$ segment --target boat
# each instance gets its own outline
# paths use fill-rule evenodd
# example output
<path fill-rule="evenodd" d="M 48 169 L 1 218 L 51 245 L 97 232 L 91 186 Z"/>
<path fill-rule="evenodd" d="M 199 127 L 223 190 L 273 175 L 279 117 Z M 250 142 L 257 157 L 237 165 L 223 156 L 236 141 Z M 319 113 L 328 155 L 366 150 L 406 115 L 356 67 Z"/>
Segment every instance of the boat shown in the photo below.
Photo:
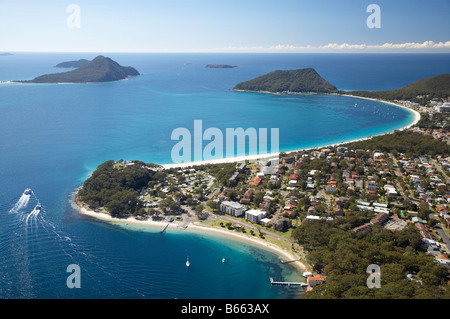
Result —
<path fill-rule="evenodd" d="M 222 263 L 225 263 L 225 258 L 222 258 Z"/>
<path fill-rule="evenodd" d="M 189 260 L 189 256 L 188 258 L 187 256 L 186 267 L 190 267 L 190 263 L 191 264 Z"/>
<path fill-rule="evenodd" d="M 28 188 L 24 190 L 24 194 L 27 195 L 31 195 L 32 191 L 30 188 Z"/>
<path fill-rule="evenodd" d="M 36 210 L 41 210 L 41 206 L 39 202 L 35 207 Z"/>

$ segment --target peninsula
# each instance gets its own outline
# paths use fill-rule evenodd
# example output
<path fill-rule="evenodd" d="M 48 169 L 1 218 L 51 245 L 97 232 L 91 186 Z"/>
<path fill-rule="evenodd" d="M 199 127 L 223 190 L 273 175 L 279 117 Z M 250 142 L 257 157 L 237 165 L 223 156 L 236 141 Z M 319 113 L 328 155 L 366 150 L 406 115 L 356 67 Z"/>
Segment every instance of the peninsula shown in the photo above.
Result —
<path fill-rule="evenodd" d="M 306 69 L 288 70 L 277 70 L 248 81 L 237 84 L 233 89 L 237 91 L 246 91 L 258 92 L 277 93 L 277 94 L 286 93 L 338 93 L 338 89 L 323 78 L 312 68 L 304 68 Z"/>
<path fill-rule="evenodd" d="M 409 100 L 420 103 L 426 102 L 435 98 L 446 98 L 450 96 L 450 74 L 441 74 L 433 77 L 424 78 L 398 89 L 393 90 L 375 91 L 356 91 L 346 92 L 346 94 L 363 97 L 387 100 Z"/>
<path fill-rule="evenodd" d="M 140 75 L 138 71 L 132 67 L 125 67 L 120 65 L 111 59 L 100 55 L 91 61 L 74 70 L 66 72 L 43 75 L 29 81 L 15 81 L 21 83 L 83 83 L 106 82 L 122 80 L 127 78 L 130 76 L 135 76 Z"/>
<path fill-rule="evenodd" d="M 84 65 L 90 61 L 86 59 L 79 59 L 79 60 L 63 62 L 56 65 L 55 66 L 55 67 L 60 68 L 78 68 Z"/>

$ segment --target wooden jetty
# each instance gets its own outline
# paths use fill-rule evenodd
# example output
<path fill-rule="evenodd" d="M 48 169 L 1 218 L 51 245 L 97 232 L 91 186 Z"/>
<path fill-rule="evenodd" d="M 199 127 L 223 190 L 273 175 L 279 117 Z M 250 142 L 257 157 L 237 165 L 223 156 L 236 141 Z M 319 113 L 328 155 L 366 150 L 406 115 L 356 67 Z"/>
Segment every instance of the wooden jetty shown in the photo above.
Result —
<path fill-rule="evenodd" d="M 170 224 L 169 222 L 166 226 L 163 226 L 165 227 L 161 230 L 161 234 L 164 233 L 164 232 Z"/>
<path fill-rule="evenodd" d="M 292 260 L 283 260 L 279 261 L 283 264 L 286 263 L 291 263 L 297 261 L 298 261 L 301 259 L 299 258 Z"/>
<path fill-rule="evenodd" d="M 275 280 L 271 277 L 270 276 L 270 281 L 271 285 L 286 285 L 288 286 L 295 285 L 303 287 L 307 287 L 308 285 L 307 283 L 301 282 L 285 282 L 273 281 Z"/>

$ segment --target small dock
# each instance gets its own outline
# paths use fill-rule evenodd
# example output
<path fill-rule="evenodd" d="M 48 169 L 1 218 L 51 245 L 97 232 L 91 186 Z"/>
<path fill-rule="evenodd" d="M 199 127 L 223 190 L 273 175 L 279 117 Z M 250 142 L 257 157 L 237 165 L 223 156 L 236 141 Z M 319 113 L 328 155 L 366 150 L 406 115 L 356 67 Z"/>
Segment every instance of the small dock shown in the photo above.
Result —
<path fill-rule="evenodd" d="M 161 231 L 161 233 L 162 235 L 170 224 L 169 222 L 165 227 L 164 225 L 164 227 Z"/>
<path fill-rule="evenodd" d="M 274 280 L 271 276 L 270 279 L 271 285 L 285 285 L 289 286 L 294 285 L 303 287 L 307 287 L 308 285 L 307 283 L 301 282 L 284 282 L 274 281 Z"/>
<path fill-rule="evenodd" d="M 282 264 L 295 262 L 300 260 L 300 258 L 296 258 L 298 259 L 290 260 L 282 260 L 280 261 Z"/>

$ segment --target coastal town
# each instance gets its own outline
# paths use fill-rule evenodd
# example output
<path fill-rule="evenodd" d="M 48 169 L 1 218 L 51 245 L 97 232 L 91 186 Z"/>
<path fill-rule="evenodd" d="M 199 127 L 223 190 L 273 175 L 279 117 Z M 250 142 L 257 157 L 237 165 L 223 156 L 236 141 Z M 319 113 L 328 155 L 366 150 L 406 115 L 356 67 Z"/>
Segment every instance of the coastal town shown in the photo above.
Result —
<path fill-rule="evenodd" d="M 277 156 L 237 162 L 168 168 L 141 166 L 154 173 L 152 180 L 139 190 L 139 200 L 142 207 L 134 213 L 134 218 L 139 221 L 151 220 L 159 222 L 172 223 L 178 227 L 187 228 L 193 225 L 219 229 L 276 245 L 293 256 L 289 262 L 297 262 L 302 266 L 306 289 L 311 290 L 327 281 L 327 273 L 322 269 L 315 267 L 308 256 L 309 251 L 293 235 L 297 229 L 309 223 L 320 222 L 326 224 L 345 222 L 346 232 L 352 236 L 363 236 L 373 231 L 387 230 L 395 234 L 412 227 L 420 237 L 422 246 L 427 255 L 432 256 L 435 265 L 445 267 L 450 284 L 450 155 L 448 151 L 441 154 L 409 149 L 403 151 L 387 146 L 381 149 L 366 147 L 362 144 L 348 143 L 326 147 L 281 154 Z M 422 119 L 401 134 L 419 134 L 429 141 L 448 147 L 449 143 L 446 127 L 449 101 L 442 101 L 433 107 L 420 107 L 404 101 L 396 102 L 420 111 Z M 122 161 L 114 162 L 114 169 L 118 171 L 141 165 L 141 161 Z M 429 130 L 419 124 L 431 122 L 438 129 Z M 409 278 L 416 277 L 416 273 L 409 273 Z M 272 284 L 279 283 L 271 279 Z"/>

